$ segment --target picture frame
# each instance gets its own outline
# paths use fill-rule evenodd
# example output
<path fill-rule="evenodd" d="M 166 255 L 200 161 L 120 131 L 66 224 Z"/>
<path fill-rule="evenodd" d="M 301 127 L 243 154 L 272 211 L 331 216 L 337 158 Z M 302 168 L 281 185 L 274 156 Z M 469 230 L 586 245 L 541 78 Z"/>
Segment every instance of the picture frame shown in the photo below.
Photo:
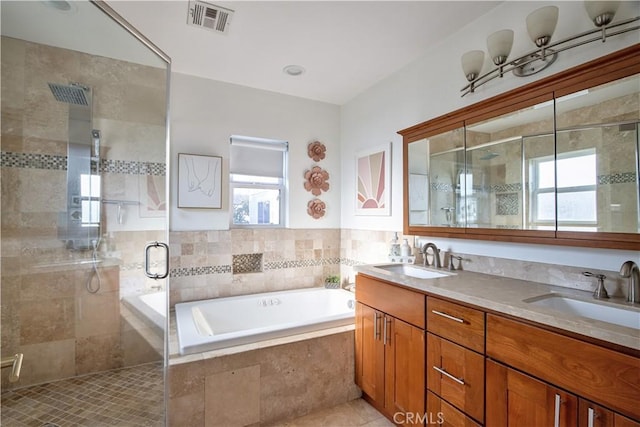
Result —
<path fill-rule="evenodd" d="M 357 152 L 356 155 L 356 201 L 355 215 L 366 215 L 389 216 L 391 213 L 390 199 L 391 193 L 391 149 L 392 145 L 390 141 L 389 143 L 369 149 Z"/>
<path fill-rule="evenodd" d="M 222 157 L 218 156 L 200 155 L 196 154 L 178 153 L 178 208 L 189 208 L 222 209 Z"/>

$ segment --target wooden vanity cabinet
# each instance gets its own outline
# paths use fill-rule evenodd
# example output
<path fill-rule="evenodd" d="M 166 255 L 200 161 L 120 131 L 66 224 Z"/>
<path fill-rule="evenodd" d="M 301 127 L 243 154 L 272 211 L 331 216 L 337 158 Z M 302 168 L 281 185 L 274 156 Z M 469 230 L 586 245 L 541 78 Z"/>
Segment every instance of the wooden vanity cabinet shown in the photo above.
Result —
<path fill-rule="evenodd" d="M 486 367 L 487 382 L 486 387 L 486 426 L 507 427 L 538 426 L 572 427 L 577 425 L 578 405 L 578 400 L 576 396 L 538 380 L 492 360 L 486 360 Z"/>
<path fill-rule="evenodd" d="M 561 395 L 561 416 L 573 425 L 589 426 L 589 407 L 602 414 L 600 420 L 593 418 L 594 425 L 633 425 L 634 421 L 640 419 L 640 359 L 633 356 L 522 322 L 497 315 L 487 314 L 486 351 L 488 358 L 486 364 L 486 426 L 505 426 L 505 417 L 529 417 L 534 407 L 540 406 L 538 417 L 549 417 L 549 411 L 556 409 L 555 396 Z M 582 398 L 579 407 L 576 395 Z"/>
<path fill-rule="evenodd" d="M 407 425 L 416 425 L 412 421 L 420 418 L 425 413 L 425 333 L 424 329 L 425 309 L 425 295 L 358 274 L 356 278 L 356 346 L 355 350 L 356 366 L 356 383 L 362 390 L 366 399 L 392 420 L 395 413 L 401 413 L 395 420 L 402 422 L 407 421 Z"/>
<path fill-rule="evenodd" d="M 580 397 L 578 407 L 578 427 L 640 427 L 640 423 L 639 423 L 594 403 Z"/>
<path fill-rule="evenodd" d="M 485 316 L 484 312 L 451 302 L 428 296 L 427 301 L 427 387 L 429 392 L 434 394 L 427 401 L 427 413 L 436 414 L 443 408 L 447 409 L 449 419 L 445 421 L 454 425 L 467 425 L 482 424 L 484 420 L 485 371 L 484 342 Z"/>

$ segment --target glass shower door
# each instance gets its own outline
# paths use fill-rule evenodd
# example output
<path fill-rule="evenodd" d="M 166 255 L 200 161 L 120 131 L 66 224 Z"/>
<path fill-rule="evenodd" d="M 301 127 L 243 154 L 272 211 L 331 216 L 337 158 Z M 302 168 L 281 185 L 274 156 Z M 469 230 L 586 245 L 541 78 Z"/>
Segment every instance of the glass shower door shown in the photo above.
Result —
<path fill-rule="evenodd" d="M 144 246 L 151 241 L 167 242 L 167 92 L 170 63 L 108 15 L 108 6 L 85 1 L 65 2 L 2 2 L 2 112 L 1 277 L 1 357 L 8 367 L 2 370 L 2 424 L 85 425 L 107 424 L 135 426 L 164 424 L 164 385 L 163 380 L 166 316 L 166 281 L 146 278 Z M 167 270 L 165 253 L 157 250 L 148 260 L 149 269 L 160 273 Z M 17 354 L 24 355 L 19 376 L 11 375 L 13 365 L 8 362 Z M 44 33 L 32 32 L 34 28 L 45 29 Z"/>

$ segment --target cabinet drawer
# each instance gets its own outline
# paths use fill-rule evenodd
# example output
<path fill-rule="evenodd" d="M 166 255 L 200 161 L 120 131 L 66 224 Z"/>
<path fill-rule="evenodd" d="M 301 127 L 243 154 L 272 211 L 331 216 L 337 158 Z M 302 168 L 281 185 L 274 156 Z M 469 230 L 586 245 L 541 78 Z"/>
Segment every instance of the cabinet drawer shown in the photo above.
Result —
<path fill-rule="evenodd" d="M 427 332 L 427 388 L 473 418 L 482 423 L 484 418 L 484 356 L 432 334 Z"/>
<path fill-rule="evenodd" d="M 487 355 L 492 358 L 570 391 L 635 419 L 640 419 L 640 360 L 634 357 L 524 323 L 490 314 L 487 318 Z"/>
<path fill-rule="evenodd" d="M 360 302 L 423 329 L 425 328 L 425 298 L 424 294 L 399 287 L 358 274 L 356 277 L 356 299 Z"/>
<path fill-rule="evenodd" d="M 433 333 L 476 351 L 484 354 L 484 346 L 485 316 L 482 311 L 473 309 L 432 297 L 427 297 L 427 330 Z"/>
<path fill-rule="evenodd" d="M 435 425 L 457 427 L 480 427 L 480 425 L 470 418 L 445 401 L 441 399 L 431 391 L 427 391 L 427 410 L 426 414 L 427 419 L 425 423 L 427 425 Z"/>

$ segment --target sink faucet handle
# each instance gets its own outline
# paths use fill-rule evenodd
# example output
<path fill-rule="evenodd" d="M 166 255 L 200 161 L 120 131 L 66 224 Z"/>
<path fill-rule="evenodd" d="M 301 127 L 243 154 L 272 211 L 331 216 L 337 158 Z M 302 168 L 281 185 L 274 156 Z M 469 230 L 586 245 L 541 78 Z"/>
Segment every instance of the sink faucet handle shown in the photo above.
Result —
<path fill-rule="evenodd" d="M 608 293 L 604 284 L 604 280 L 606 276 L 602 274 L 595 274 L 587 271 L 582 273 L 585 277 L 595 277 L 598 281 L 597 286 L 593 294 L 594 298 L 599 299 L 608 299 L 609 297 Z"/>
<path fill-rule="evenodd" d="M 457 256 L 452 253 L 449 253 L 449 270 L 453 271 L 456 270 L 460 270 L 462 265 L 462 260 L 464 259 L 460 256 Z M 454 259 L 458 261 L 458 267 L 456 268 L 454 264 Z"/>

